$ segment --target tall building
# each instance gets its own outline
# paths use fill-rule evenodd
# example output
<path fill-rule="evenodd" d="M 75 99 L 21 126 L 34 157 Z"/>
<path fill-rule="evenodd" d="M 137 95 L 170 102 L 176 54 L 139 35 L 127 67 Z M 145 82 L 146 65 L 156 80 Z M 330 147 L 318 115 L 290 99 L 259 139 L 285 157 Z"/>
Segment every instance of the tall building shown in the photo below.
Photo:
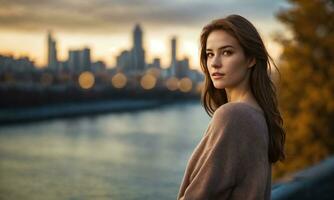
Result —
<path fill-rule="evenodd" d="M 106 64 L 102 61 L 97 61 L 90 64 L 92 65 L 91 70 L 93 73 L 104 72 L 106 71 Z"/>
<path fill-rule="evenodd" d="M 85 49 L 84 47 L 84 49 L 80 51 L 80 56 L 79 54 L 80 58 L 79 58 L 80 60 L 80 69 L 83 70 L 87 71 L 91 71 L 91 62 L 90 49 L 86 47 Z"/>
<path fill-rule="evenodd" d="M 176 76 L 177 60 L 176 56 L 177 54 L 177 41 L 176 37 L 173 37 L 171 40 L 171 62 L 170 66 L 168 70 L 169 72 L 169 76 Z"/>
<path fill-rule="evenodd" d="M 56 43 L 56 42 L 52 36 L 52 35 L 51 31 L 48 32 L 47 43 L 47 52 L 48 66 L 50 69 L 57 70 L 58 66 L 57 54 Z"/>
<path fill-rule="evenodd" d="M 189 60 L 187 57 L 185 58 L 184 59 L 177 62 L 176 75 L 176 77 L 181 78 L 188 77 L 189 74 L 188 74 L 190 70 L 189 64 Z"/>
<path fill-rule="evenodd" d="M 127 72 L 131 71 L 131 53 L 129 51 L 123 50 L 125 51 L 122 51 L 120 55 L 116 57 L 117 65 L 116 63 L 117 67 L 117 70 L 120 71 L 124 72 L 125 73 L 129 73 Z"/>
<path fill-rule="evenodd" d="M 145 65 L 146 67 L 145 58 L 145 52 L 143 48 L 143 33 L 141 28 L 139 24 L 137 24 L 134 29 L 133 34 L 133 40 L 132 57 L 132 61 L 131 63 L 135 73 L 140 73 L 145 71 Z"/>
<path fill-rule="evenodd" d="M 80 50 L 70 50 L 69 52 L 68 61 L 68 65 L 69 71 L 74 72 L 79 72 L 81 71 L 80 64 Z"/>
<path fill-rule="evenodd" d="M 68 67 L 71 72 L 77 72 L 88 71 L 92 71 L 92 67 L 90 49 L 87 47 L 83 49 L 73 49 L 69 51 L 68 62 Z"/>

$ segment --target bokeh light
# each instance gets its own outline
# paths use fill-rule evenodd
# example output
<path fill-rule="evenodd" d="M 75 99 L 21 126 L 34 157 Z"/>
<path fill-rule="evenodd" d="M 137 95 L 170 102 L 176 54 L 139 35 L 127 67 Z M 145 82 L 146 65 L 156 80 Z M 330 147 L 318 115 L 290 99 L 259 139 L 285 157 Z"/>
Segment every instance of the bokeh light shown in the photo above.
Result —
<path fill-rule="evenodd" d="M 205 85 L 204 81 L 200 82 L 199 82 L 196 87 L 196 91 L 197 93 L 201 93 L 204 87 L 204 83 Z"/>
<path fill-rule="evenodd" d="M 95 78 L 93 74 L 90 72 L 86 71 L 80 74 L 78 79 L 80 87 L 84 89 L 88 89 L 92 88 L 95 82 Z"/>
<path fill-rule="evenodd" d="M 178 89 L 178 79 L 176 77 L 173 77 L 169 78 L 166 82 L 166 86 L 169 90 L 174 91 Z"/>
<path fill-rule="evenodd" d="M 160 70 L 156 68 L 149 68 L 151 69 L 147 70 L 147 74 L 150 74 L 156 76 L 154 77 L 159 77 L 160 75 Z"/>
<path fill-rule="evenodd" d="M 150 74 L 145 74 L 141 79 L 140 83 L 142 87 L 143 88 L 147 90 L 149 90 L 155 87 L 156 83 L 156 79 L 154 75 Z"/>
<path fill-rule="evenodd" d="M 112 84 L 115 88 L 123 88 L 125 87 L 127 83 L 127 79 L 125 75 L 124 74 L 119 72 L 120 73 L 115 74 L 112 78 L 111 80 Z"/>
<path fill-rule="evenodd" d="M 192 88 L 192 82 L 190 78 L 184 77 L 186 78 L 182 78 L 179 82 L 179 87 L 180 91 L 185 92 L 189 92 Z"/>

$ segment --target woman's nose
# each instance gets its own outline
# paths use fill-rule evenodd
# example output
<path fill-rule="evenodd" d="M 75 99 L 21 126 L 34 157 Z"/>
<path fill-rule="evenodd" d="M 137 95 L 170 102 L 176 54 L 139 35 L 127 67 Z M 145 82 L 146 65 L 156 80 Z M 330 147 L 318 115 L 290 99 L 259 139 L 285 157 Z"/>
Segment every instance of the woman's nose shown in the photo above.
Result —
<path fill-rule="evenodd" d="M 211 63 L 211 67 L 216 68 L 220 68 L 221 67 L 221 63 L 219 58 L 217 57 L 219 56 L 214 56 L 214 58 L 213 58 Z"/>

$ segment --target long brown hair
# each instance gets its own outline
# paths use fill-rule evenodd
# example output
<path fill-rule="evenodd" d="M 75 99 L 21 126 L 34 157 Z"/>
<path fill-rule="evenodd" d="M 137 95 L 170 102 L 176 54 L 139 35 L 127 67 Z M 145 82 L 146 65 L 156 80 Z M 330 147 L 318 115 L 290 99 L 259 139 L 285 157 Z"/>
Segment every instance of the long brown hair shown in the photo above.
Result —
<path fill-rule="evenodd" d="M 202 103 L 207 113 L 212 116 L 216 109 L 220 106 L 228 102 L 227 95 L 225 89 L 219 89 L 215 88 L 209 74 L 207 66 L 206 45 L 207 39 L 210 33 L 215 30 L 223 30 L 237 39 L 247 58 L 255 58 L 256 62 L 255 66 L 251 67 L 250 78 L 250 88 L 256 100 L 264 112 L 269 132 L 269 148 L 268 155 L 270 163 L 274 163 L 279 160 L 281 161 L 285 159 L 284 149 L 285 137 L 285 132 L 283 128 L 283 120 L 278 109 L 278 105 L 275 86 L 270 77 L 271 71 L 271 61 L 276 70 L 279 71 L 273 60 L 269 55 L 259 34 L 255 27 L 246 19 L 238 15 L 230 15 L 225 18 L 214 20 L 203 28 L 200 38 L 201 47 L 200 48 L 200 62 L 202 70 L 205 75 L 205 83 L 204 88 L 202 91 Z"/>

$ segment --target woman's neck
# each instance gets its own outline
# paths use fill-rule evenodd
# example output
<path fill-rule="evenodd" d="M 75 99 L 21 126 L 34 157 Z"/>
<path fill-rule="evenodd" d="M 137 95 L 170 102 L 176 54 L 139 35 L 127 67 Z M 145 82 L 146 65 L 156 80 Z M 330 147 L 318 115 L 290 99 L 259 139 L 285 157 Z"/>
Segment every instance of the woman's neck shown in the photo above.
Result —
<path fill-rule="evenodd" d="M 249 84 L 247 84 L 247 81 L 242 81 L 237 87 L 231 88 L 225 88 L 225 89 L 227 96 L 228 102 L 243 102 L 248 101 L 254 99 L 255 99 L 251 91 Z"/>
<path fill-rule="evenodd" d="M 250 87 L 246 85 L 247 86 L 241 87 L 240 87 L 237 89 L 229 89 L 225 88 L 226 94 L 227 94 L 228 102 L 241 102 L 246 103 L 263 112 L 261 107 L 260 107 L 251 91 Z"/>

